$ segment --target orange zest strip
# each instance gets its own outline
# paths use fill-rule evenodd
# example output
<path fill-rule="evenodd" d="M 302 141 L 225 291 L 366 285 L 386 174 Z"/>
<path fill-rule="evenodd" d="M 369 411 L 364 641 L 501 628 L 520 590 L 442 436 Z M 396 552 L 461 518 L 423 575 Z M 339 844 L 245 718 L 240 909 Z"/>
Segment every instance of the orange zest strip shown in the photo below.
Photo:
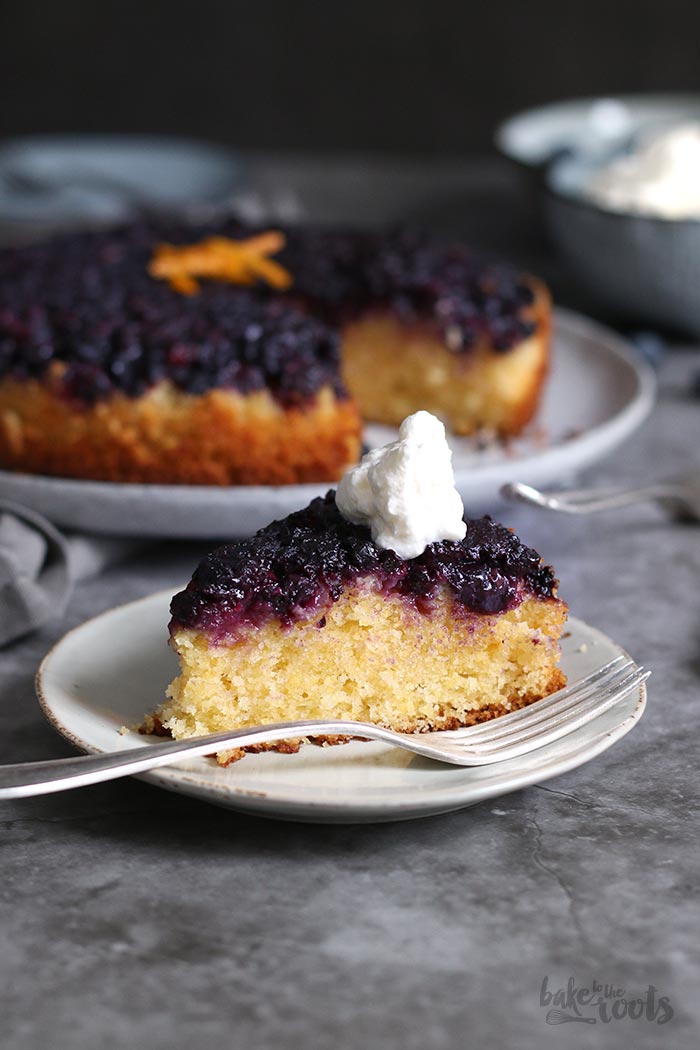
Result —
<path fill-rule="evenodd" d="M 167 280 L 174 290 L 184 295 L 194 295 L 199 289 L 198 279 L 205 278 L 241 285 L 252 285 L 261 280 L 277 290 L 284 290 L 290 287 L 293 280 L 291 274 L 275 260 L 269 257 L 284 249 L 285 237 L 280 231 L 268 231 L 244 240 L 238 241 L 223 237 L 210 237 L 194 244 L 181 246 L 161 244 L 156 247 L 148 266 L 148 272 L 153 278 Z"/>

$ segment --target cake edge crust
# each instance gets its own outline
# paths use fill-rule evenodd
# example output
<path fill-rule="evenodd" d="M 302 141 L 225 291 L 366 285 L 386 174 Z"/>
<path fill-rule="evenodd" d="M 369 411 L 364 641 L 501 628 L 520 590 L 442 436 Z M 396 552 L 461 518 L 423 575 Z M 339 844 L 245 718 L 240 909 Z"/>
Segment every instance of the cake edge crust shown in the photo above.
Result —
<path fill-rule="evenodd" d="M 351 399 L 339 399 L 329 387 L 323 388 L 309 404 L 285 409 L 266 390 L 245 394 L 216 388 L 197 396 L 179 391 L 166 380 L 137 399 L 119 393 L 90 407 L 77 407 L 60 394 L 60 374 L 55 370 L 43 380 L 0 379 L 0 467 L 17 472 L 89 480 L 134 483 L 213 485 L 288 484 L 336 480 L 358 459 L 361 447 L 361 419 Z"/>
<path fill-rule="evenodd" d="M 531 705 L 562 688 L 567 684 L 566 676 L 560 668 L 555 667 L 546 690 L 542 694 L 521 696 L 514 694 L 507 700 L 508 706 L 504 703 L 488 705 L 472 711 L 462 721 L 454 718 L 428 726 L 417 723 L 400 731 L 416 735 L 438 731 L 447 731 L 474 726 Z M 358 736 L 318 735 L 287 739 L 279 741 L 226 750 L 209 756 L 216 759 L 218 765 L 226 767 L 242 759 L 245 755 L 272 752 L 283 754 L 297 754 L 305 742 L 319 747 L 340 746 L 353 740 L 364 741 L 369 738 Z M 146 716 L 137 731 L 145 735 L 153 735 L 169 739 L 174 739 L 170 731 L 164 726 L 156 713 Z M 382 728 L 392 729 L 391 725 Z"/>

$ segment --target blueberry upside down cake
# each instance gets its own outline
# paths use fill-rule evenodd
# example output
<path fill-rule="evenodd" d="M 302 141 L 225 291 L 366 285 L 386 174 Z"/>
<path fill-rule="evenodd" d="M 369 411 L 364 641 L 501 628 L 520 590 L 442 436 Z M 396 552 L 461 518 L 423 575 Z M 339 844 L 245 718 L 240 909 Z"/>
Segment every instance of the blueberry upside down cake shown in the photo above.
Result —
<path fill-rule="evenodd" d="M 554 572 L 511 531 L 487 517 L 463 522 L 461 501 L 453 486 L 449 451 L 439 421 L 422 412 L 403 423 L 399 442 L 370 454 L 331 491 L 302 510 L 262 529 L 253 538 L 218 549 L 201 562 L 188 586 L 171 601 L 170 643 L 179 655 L 181 670 L 162 706 L 145 720 L 144 731 L 184 738 L 274 722 L 324 718 L 368 721 L 404 732 L 450 729 L 486 720 L 534 702 L 564 685 L 558 643 L 568 609 L 557 596 Z M 218 755 L 223 765 L 242 756 L 239 750 Z M 269 746 L 288 751 L 298 750 L 299 740 Z"/>
<path fill-rule="evenodd" d="M 544 286 L 505 267 L 480 263 L 463 245 L 446 243 L 413 232 L 371 233 L 296 228 L 285 231 L 254 231 L 230 220 L 214 230 L 135 223 L 115 230 L 67 235 L 45 243 L 0 251 L 0 467 L 33 473 L 122 481 L 226 485 L 336 480 L 359 457 L 361 418 L 397 425 L 407 413 L 428 408 L 460 435 L 482 430 L 503 435 L 517 434 L 535 412 L 548 361 L 550 303 Z"/>

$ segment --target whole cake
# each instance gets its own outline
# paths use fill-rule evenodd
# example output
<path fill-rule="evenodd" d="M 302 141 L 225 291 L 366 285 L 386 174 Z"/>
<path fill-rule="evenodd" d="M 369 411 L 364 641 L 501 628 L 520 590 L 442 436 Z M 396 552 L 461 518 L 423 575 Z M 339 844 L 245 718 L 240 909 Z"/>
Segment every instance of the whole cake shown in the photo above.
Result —
<path fill-rule="evenodd" d="M 404 732 L 450 729 L 489 719 L 537 700 L 563 686 L 558 643 L 568 609 L 557 596 L 554 572 L 510 531 L 487 517 L 463 522 L 461 501 L 453 486 L 449 451 L 440 422 L 422 411 L 403 424 L 398 443 L 371 453 L 342 480 L 338 490 L 258 532 L 253 538 L 218 549 L 201 562 L 187 588 L 172 599 L 171 644 L 179 655 L 181 671 L 160 708 L 146 720 L 144 730 L 185 738 L 275 722 L 320 718 L 365 720 Z M 287 741 L 276 749 L 297 750 L 300 741 Z M 222 764 L 240 756 L 240 751 L 220 754 Z"/>
<path fill-rule="evenodd" d="M 299 228 L 261 233 L 230 220 L 214 230 L 136 223 L 113 231 L 67 235 L 46 243 L 0 251 L 0 466 L 18 471 L 117 481 L 210 484 L 286 483 L 337 479 L 359 457 L 361 418 L 396 424 L 408 413 L 426 407 L 459 434 L 484 430 L 503 435 L 518 433 L 535 412 L 548 361 L 550 303 L 544 286 L 505 267 L 483 264 L 462 245 L 446 243 L 412 232 L 373 233 Z"/>

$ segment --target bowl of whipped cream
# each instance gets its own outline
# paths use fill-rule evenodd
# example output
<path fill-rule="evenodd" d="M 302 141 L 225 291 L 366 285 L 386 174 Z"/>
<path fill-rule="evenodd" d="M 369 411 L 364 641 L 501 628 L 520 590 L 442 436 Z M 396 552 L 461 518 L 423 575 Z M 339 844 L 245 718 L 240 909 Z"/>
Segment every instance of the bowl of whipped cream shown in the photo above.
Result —
<path fill-rule="evenodd" d="M 561 103 L 512 118 L 499 131 L 498 143 L 504 152 L 537 174 L 547 232 L 579 286 L 622 322 L 655 325 L 700 336 L 700 95 L 642 95 Z"/>

